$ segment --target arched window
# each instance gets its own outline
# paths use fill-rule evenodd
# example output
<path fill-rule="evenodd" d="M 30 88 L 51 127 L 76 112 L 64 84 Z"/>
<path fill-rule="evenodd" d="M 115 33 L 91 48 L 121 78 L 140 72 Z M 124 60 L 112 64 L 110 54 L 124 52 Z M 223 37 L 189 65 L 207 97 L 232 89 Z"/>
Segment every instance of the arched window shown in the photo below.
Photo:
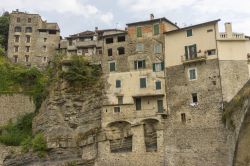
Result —
<path fill-rule="evenodd" d="M 32 31 L 32 27 L 26 27 L 25 32 L 27 33 L 31 33 Z"/>
<path fill-rule="evenodd" d="M 17 26 L 16 28 L 15 26 L 15 32 L 21 32 L 21 27 Z"/>

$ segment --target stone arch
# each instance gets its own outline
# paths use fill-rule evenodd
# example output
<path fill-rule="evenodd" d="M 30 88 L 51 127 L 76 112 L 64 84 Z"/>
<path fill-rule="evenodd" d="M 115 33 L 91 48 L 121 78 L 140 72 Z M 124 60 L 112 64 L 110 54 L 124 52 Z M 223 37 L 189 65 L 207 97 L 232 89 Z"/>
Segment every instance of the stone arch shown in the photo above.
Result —
<path fill-rule="evenodd" d="M 109 140 L 110 144 L 110 149 L 111 153 L 126 152 L 131 152 L 132 150 L 132 138 L 131 125 L 129 122 L 125 121 L 114 121 L 116 122 L 112 122 L 107 125 L 106 132 L 107 139 Z"/>
<path fill-rule="evenodd" d="M 144 138 L 146 150 L 146 152 L 156 152 L 157 150 L 157 131 L 159 124 L 159 120 L 151 118 L 150 119 L 146 119 L 142 120 L 144 131 Z"/>

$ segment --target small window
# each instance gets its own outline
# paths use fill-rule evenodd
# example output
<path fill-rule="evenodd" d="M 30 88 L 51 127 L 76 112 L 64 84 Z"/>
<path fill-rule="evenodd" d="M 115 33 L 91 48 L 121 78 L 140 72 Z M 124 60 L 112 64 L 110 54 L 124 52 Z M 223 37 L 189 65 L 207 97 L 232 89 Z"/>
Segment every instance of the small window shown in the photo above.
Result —
<path fill-rule="evenodd" d="M 14 52 L 18 52 L 19 48 L 19 46 L 14 46 Z"/>
<path fill-rule="evenodd" d="M 32 33 L 32 27 L 26 27 L 25 32 L 28 33 Z"/>
<path fill-rule="evenodd" d="M 186 31 L 187 37 L 193 36 L 192 29 L 190 29 Z"/>
<path fill-rule="evenodd" d="M 185 46 L 185 59 L 187 60 L 191 60 L 197 58 L 197 45 L 195 44 L 193 45 Z"/>
<path fill-rule="evenodd" d="M 136 98 L 135 100 L 136 106 L 136 110 L 141 110 L 141 98 Z"/>
<path fill-rule="evenodd" d="M 208 29 L 207 32 L 210 33 L 208 32 L 213 32 L 213 29 Z"/>
<path fill-rule="evenodd" d="M 47 51 L 47 47 L 45 46 L 43 46 L 43 51 L 46 52 Z"/>
<path fill-rule="evenodd" d="M 118 55 L 124 55 L 125 53 L 125 48 L 124 47 L 120 47 L 116 50 L 118 51 Z"/>
<path fill-rule="evenodd" d="M 25 62 L 29 62 L 29 55 L 25 55 Z"/>
<path fill-rule="evenodd" d="M 121 88 L 121 80 L 116 80 L 116 88 Z"/>
<path fill-rule="evenodd" d="M 163 101 L 164 100 L 157 100 L 157 103 L 158 113 L 163 113 L 164 112 Z"/>
<path fill-rule="evenodd" d="M 112 72 L 116 70 L 116 63 L 114 62 L 109 62 L 109 66 L 110 72 Z"/>
<path fill-rule="evenodd" d="M 15 32 L 21 32 L 21 27 L 17 26 L 16 28 L 15 26 Z"/>
<path fill-rule="evenodd" d="M 19 23 L 21 21 L 20 17 L 17 17 L 17 22 Z"/>
<path fill-rule="evenodd" d="M 210 50 L 207 50 L 207 52 L 208 56 L 213 55 L 217 54 L 216 53 L 216 50 L 214 49 Z"/>
<path fill-rule="evenodd" d="M 146 78 L 140 78 L 140 88 L 146 88 Z"/>
<path fill-rule="evenodd" d="M 153 63 L 153 71 L 156 72 L 163 71 L 164 69 L 164 62 L 160 62 L 162 63 Z"/>
<path fill-rule="evenodd" d="M 161 88 L 161 81 L 157 81 L 155 82 L 156 88 L 156 90 L 160 90 Z"/>
<path fill-rule="evenodd" d="M 113 43 L 113 38 L 107 38 L 106 40 L 106 44 L 110 44 Z"/>
<path fill-rule="evenodd" d="M 159 53 L 157 54 L 162 53 L 162 44 L 155 44 L 154 47 L 154 53 Z"/>
<path fill-rule="evenodd" d="M 120 112 L 120 107 L 114 107 L 114 112 L 116 113 Z"/>
<path fill-rule="evenodd" d="M 134 68 L 137 69 L 142 69 L 146 68 L 146 65 L 145 60 L 136 60 L 138 61 L 134 61 Z"/>
<path fill-rule="evenodd" d="M 31 39 L 31 37 L 30 36 L 26 36 L 26 43 L 30 43 Z"/>
<path fill-rule="evenodd" d="M 53 34 L 53 35 L 57 33 L 57 30 L 49 30 L 49 34 Z"/>
<path fill-rule="evenodd" d="M 160 28 L 159 24 L 155 24 L 154 23 L 153 28 L 154 35 L 158 35 L 160 32 Z"/>
<path fill-rule="evenodd" d="M 31 18 L 28 18 L 28 23 L 31 23 Z"/>
<path fill-rule="evenodd" d="M 101 55 L 102 55 L 102 50 L 98 50 L 98 54 Z"/>
<path fill-rule="evenodd" d="M 127 39 L 126 38 L 125 36 L 118 36 L 117 40 L 119 41 L 117 42 L 123 42 Z"/>
<path fill-rule="evenodd" d="M 186 114 L 185 113 L 181 113 L 181 121 L 182 123 L 186 123 Z"/>
<path fill-rule="evenodd" d="M 47 57 L 43 57 L 43 62 L 47 62 Z"/>
<path fill-rule="evenodd" d="M 26 52 L 30 52 L 30 46 L 26 46 Z"/>
<path fill-rule="evenodd" d="M 14 57 L 14 63 L 17 63 L 18 61 L 18 56 L 16 54 Z"/>
<path fill-rule="evenodd" d="M 44 42 L 48 41 L 47 40 L 47 38 L 44 38 Z"/>
<path fill-rule="evenodd" d="M 140 27 L 136 27 L 137 38 L 138 37 L 142 37 L 142 27 L 138 26 Z"/>
<path fill-rule="evenodd" d="M 198 103 L 198 98 L 197 93 L 192 93 L 192 102 L 194 103 Z"/>
<path fill-rule="evenodd" d="M 108 56 L 112 56 L 112 48 L 111 48 L 109 49 L 108 50 Z"/>
<path fill-rule="evenodd" d="M 117 99 L 118 99 L 118 103 L 119 105 L 123 104 L 123 96 L 118 96 Z"/>
<path fill-rule="evenodd" d="M 141 43 L 137 43 L 136 46 L 136 51 L 139 52 L 143 52 L 144 50 L 144 45 Z"/>
<path fill-rule="evenodd" d="M 20 38 L 20 36 L 19 35 L 15 35 L 15 42 L 19 42 Z"/>
<path fill-rule="evenodd" d="M 192 68 L 188 70 L 189 78 L 189 80 L 196 80 L 197 78 L 197 73 L 196 68 Z"/>
<path fill-rule="evenodd" d="M 69 40 L 69 46 L 72 46 L 73 45 L 73 41 L 71 40 Z"/>

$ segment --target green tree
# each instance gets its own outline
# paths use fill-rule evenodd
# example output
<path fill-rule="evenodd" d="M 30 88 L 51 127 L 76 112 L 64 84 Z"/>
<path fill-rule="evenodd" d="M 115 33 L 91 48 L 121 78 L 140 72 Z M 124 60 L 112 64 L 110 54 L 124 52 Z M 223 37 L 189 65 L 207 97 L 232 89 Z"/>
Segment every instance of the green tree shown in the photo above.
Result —
<path fill-rule="evenodd" d="M 4 47 L 5 50 L 7 50 L 8 41 L 8 37 L 9 25 L 10 17 L 8 12 L 4 12 L 2 16 L 0 16 L 0 44 L 3 48 Z"/>

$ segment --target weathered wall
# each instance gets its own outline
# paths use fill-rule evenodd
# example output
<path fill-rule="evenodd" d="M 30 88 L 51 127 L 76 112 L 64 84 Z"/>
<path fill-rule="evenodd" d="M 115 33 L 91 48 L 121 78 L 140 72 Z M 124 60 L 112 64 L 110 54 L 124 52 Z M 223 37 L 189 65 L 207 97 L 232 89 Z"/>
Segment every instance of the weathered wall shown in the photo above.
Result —
<path fill-rule="evenodd" d="M 33 101 L 32 102 L 32 97 L 21 94 L 4 94 L 0 95 L 0 126 L 5 124 L 10 120 L 15 119 L 21 115 L 23 115 L 26 113 L 30 113 L 35 111 L 35 107 Z"/>

